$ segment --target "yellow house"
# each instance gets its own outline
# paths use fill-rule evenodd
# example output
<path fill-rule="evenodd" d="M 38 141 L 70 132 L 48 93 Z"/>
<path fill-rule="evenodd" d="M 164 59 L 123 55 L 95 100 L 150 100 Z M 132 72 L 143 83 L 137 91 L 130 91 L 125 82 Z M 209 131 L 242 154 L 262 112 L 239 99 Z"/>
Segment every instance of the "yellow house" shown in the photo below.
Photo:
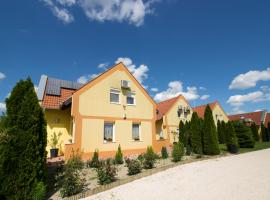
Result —
<path fill-rule="evenodd" d="M 81 151 L 83 160 L 90 159 L 97 148 L 101 157 L 110 157 L 114 156 L 115 152 L 120 144 L 125 156 L 133 154 L 139 154 L 145 151 L 148 146 L 153 144 L 153 139 L 155 135 L 156 107 L 156 103 L 122 63 L 119 63 L 85 85 L 44 77 L 40 81 L 39 97 L 41 104 L 45 110 L 47 122 L 48 141 L 53 132 L 62 132 L 61 140 L 64 151 L 65 158 L 69 158 L 73 151 Z"/>
<path fill-rule="evenodd" d="M 178 96 L 159 103 L 157 105 L 157 110 L 156 131 L 155 140 L 153 141 L 154 145 L 153 145 L 156 151 L 160 151 L 161 147 L 163 146 L 167 147 L 171 146 L 174 142 L 178 142 L 179 130 L 179 125 L 180 121 L 186 122 L 191 120 L 192 110 L 189 104 L 185 98 L 181 95 Z"/>
<path fill-rule="evenodd" d="M 228 122 L 229 119 L 226 113 L 218 101 L 216 101 L 212 103 L 209 103 L 209 105 L 212 111 L 214 121 L 216 126 L 217 126 L 218 119 L 220 121 Z M 199 117 L 203 119 L 204 117 L 205 107 L 206 109 L 207 104 L 203 105 L 202 105 L 195 107 L 191 108 L 193 109 L 193 112 L 197 112 L 199 116 Z"/>

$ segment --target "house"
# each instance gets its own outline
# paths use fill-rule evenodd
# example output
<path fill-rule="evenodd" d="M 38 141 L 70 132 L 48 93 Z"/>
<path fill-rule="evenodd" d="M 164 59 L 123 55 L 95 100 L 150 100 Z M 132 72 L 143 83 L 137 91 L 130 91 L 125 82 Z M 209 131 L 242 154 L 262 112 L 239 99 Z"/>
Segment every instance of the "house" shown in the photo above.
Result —
<path fill-rule="evenodd" d="M 164 146 L 166 147 L 171 146 L 174 142 L 178 142 L 179 126 L 180 121 L 186 122 L 191 120 L 192 110 L 187 100 L 181 95 L 178 96 L 161 102 L 157 104 L 157 109 L 156 130 L 156 134 L 154 144 L 155 150 L 159 152 L 163 145 Z"/>
<path fill-rule="evenodd" d="M 266 111 L 256 111 L 258 112 L 240 113 L 242 114 L 230 115 L 228 116 L 230 121 L 243 121 L 246 125 L 250 126 L 253 122 L 254 123 L 257 125 L 259 134 L 261 134 L 261 125 L 262 123 L 266 125 L 269 120 L 269 112 L 268 115 Z"/>
<path fill-rule="evenodd" d="M 209 103 L 209 105 L 212 111 L 214 121 L 216 126 L 217 126 L 217 122 L 220 121 L 228 122 L 228 117 L 226 113 L 218 101 L 216 101 L 212 103 Z M 193 112 L 197 112 L 198 116 L 203 119 L 204 117 L 204 115 L 205 109 L 208 104 L 204 104 L 206 105 L 202 105 L 195 107 L 191 108 L 193 109 Z"/>
<path fill-rule="evenodd" d="M 95 150 L 98 149 L 100 157 L 106 158 L 114 156 L 119 144 L 125 156 L 142 153 L 146 151 L 147 146 L 152 145 L 156 135 L 156 104 L 146 91 L 123 64 L 119 63 L 89 82 L 84 85 L 67 81 L 60 80 L 42 76 L 40 81 L 38 95 L 42 107 L 44 108 L 47 121 L 48 141 L 53 132 L 62 132 L 61 140 L 65 158 L 67 159 L 71 156 L 73 151 L 80 151 L 83 159 L 86 160 L 91 158 Z"/>
<path fill-rule="evenodd" d="M 270 120 L 270 113 L 267 113 L 265 119 L 265 127 L 268 127 L 268 129 L 270 129 L 270 127 L 267 126 L 269 126 Z"/>

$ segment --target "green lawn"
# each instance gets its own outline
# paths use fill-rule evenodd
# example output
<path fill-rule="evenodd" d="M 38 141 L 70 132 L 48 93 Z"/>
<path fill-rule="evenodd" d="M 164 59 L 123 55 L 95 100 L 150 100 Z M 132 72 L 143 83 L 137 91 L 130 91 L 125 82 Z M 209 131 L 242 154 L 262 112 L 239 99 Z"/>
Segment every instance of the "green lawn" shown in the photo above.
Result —
<path fill-rule="evenodd" d="M 240 148 L 239 153 L 244 153 L 254 151 L 260 150 L 268 148 L 270 148 L 270 142 L 256 142 L 255 147 L 253 148 Z M 222 144 L 219 144 L 219 145 L 221 152 L 226 152 L 226 145 Z"/>

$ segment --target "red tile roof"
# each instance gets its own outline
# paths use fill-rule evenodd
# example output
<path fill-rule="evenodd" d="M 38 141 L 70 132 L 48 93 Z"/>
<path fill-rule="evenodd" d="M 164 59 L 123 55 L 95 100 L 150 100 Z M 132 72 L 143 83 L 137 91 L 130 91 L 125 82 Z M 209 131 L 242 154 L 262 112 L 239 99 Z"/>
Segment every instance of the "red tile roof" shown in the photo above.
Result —
<path fill-rule="evenodd" d="M 257 112 L 244 113 L 240 114 L 232 115 L 228 116 L 230 121 L 237 121 L 241 119 L 242 118 L 248 118 L 252 119 L 253 123 L 254 121 L 256 125 L 260 126 L 261 124 L 262 117 L 263 113 L 263 111 L 259 111 Z"/>
<path fill-rule="evenodd" d="M 197 112 L 197 113 L 200 118 L 204 118 L 204 116 L 205 108 L 206 108 L 208 104 L 203 105 L 197 106 L 192 108 L 193 112 Z M 216 105 L 219 104 L 218 101 L 216 101 L 212 103 L 209 103 L 209 105 L 212 111 Z"/>
<path fill-rule="evenodd" d="M 158 120 L 162 119 L 163 115 L 165 115 L 170 109 L 179 98 L 183 98 L 187 103 L 188 104 L 187 100 L 183 97 L 185 96 L 179 95 L 175 97 L 164 101 L 158 103 L 157 106 L 158 113 L 157 116 L 157 120 Z"/>
<path fill-rule="evenodd" d="M 42 103 L 42 107 L 48 109 L 60 109 L 62 103 L 72 96 L 72 94 L 77 90 L 62 88 L 60 90 L 60 96 L 55 95 L 51 95 L 45 94 Z"/>
<path fill-rule="evenodd" d="M 268 123 L 270 123 L 270 113 L 268 113 L 266 114 L 265 123 L 265 127 L 268 127 Z"/>

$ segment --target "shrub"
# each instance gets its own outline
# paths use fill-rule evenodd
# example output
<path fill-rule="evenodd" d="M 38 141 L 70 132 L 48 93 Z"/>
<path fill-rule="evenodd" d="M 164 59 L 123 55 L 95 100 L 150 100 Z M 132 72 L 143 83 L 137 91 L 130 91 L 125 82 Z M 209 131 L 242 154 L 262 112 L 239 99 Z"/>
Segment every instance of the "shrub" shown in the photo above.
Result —
<path fill-rule="evenodd" d="M 137 158 L 141 163 L 142 165 L 144 161 L 145 160 L 144 155 L 145 154 L 140 154 Z"/>
<path fill-rule="evenodd" d="M 232 122 L 229 121 L 226 126 L 227 126 L 226 129 L 226 138 L 225 136 L 226 140 L 227 150 L 231 153 L 237 153 L 238 151 L 238 143 L 234 127 L 233 126 Z"/>
<path fill-rule="evenodd" d="M 60 195 L 63 197 L 67 197 L 78 193 L 82 191 L 85 185 L 85 179 L 83 178 L 83 174 L 81 173 L 83 165 L 79 155 L 78 154 L 74 155 L 73 153 L 73 156 L 71 158 L 64 167 L 62 173 L 61 171 L 57 177 L 57 186 L 60 187 Z"/>
<path fill-rule="evenodd" d="M 43 182 L 38 182 L 34 188 L 33 192 L 32 193 L 32 200 L 44 200 L 45 198 L 46 192 L 46 188 Z"/>
<path fill-rule="evenodd" d="M 120 145 L 119 144 L 118 149 L 115 156 L 115 163 L 118 164 L 123 164 L 123 153 L 122 153 Z"/>
<path fill-rule="evenodd" d="M 100 185 L 108 184 L 116 180 L 116 170 L 115 166 L 112 165 L 108 162 L 102 165 L 98 168 L 97 167 L 98 181 Z"/>
<path fill-rule="evenodd" d="M 161 155 L 163 159 L 169 158 L 168 157 L 168 155 L 167 148 L 163 146 L 161 150 Z"/>
<path fill-rule="evenodd" d="M 251 127 L 251 132 L 252 130 L 253 137 L 255 141 L 259 141 L 258 127 L 257 126 L 255 123 L 252 123 L 250 129 Z"/>
<path fill-rule="evenodd" d="M 241 149 L 242 148 L 253 148 L 255 144 L 250 127 L 245 126 L 242 122 L 238 122 L 236 123 L 235 124 L 235 129 L 236 135 L 238 139 L 238 143 Z"/>
<path fill-rule="evenodd" d="M 142 170 L 140 161 L 136 159 L 132 160 L 129 160 L 128 164 L 127 162 L 128 171 L 128 175 L 134 175 L 140 173 L 141 171 Z"/>
<path fill-rule="evenodd" d="M 99 153 L 97 149 L 96 149 L 91 160 L 87 161 L 87 166 L 91 168 L 98 168 L 100 165 L 99 157 Z"/>
<path fill-rule="evenodd" d="M 203 150 L 204 154 L 209 155 L 216 155 L 220 154 L 220 151 L 218 143 L 217 134 L 217 133 L 211 109 L 209 105 L 208 104 L 205 110 L 204 117 L 203 137 Z"/>
<path fill-rule="evenodd" d="M 179 142 L 179 143 L 173 145 L 172 155 L 173 161 L 174 162 L 182 161 L 181 160 L 184 154 L 184 147 L 183 143 Z"/>
<path fill-rule="evenodd" d="M 158 157 L 154 152 L 152 146 L 148 146 L 147 149 L 146 153 L 144 155 L 144 159 L 143 164 L 145 169 L 149 169 L 154 168 L 154 166 L 155 162 Z"/>

